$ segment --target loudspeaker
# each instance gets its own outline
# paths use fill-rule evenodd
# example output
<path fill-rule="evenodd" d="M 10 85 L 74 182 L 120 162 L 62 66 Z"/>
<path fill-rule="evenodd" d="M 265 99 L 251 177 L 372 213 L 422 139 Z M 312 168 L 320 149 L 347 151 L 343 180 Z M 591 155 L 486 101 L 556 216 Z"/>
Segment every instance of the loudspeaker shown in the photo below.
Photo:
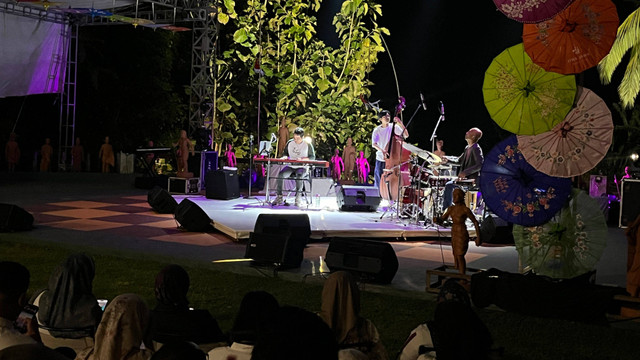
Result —
<path fill-rule="evenodd" d="M 211 220 L 207 214 L 196 204 L 188 199 L 184 199 L 176 206 L 174 217 L 179 224 L 189 231 L 198 232 L 205 232 L 211 230 Z"/>
<path fill-rule="evenodd" d="M 336 192 L 338 207 L 343 211 L 376 211 L 380 203 L 381 199 L 378 188 L 369 186 L 358 186 L 345 185 L 336 187 Z"/>
<path fill-rule="evenodd" d="M 481 239 L 483 243 L 504 244 L 514 244 L 514 240 L 512 231 L 513 229 L 513 224 L 505 221 L 493 213 L 487 213 L 486 215 L 480 224 Z"/>
<path fill-rule="evenodd" d="M 311 233 L 309 219 L 307 214 L 260 214 L 257 219 L 254 230 L 251 234 L 245 252 L 245 257 L 253 259 L 257 263 L 275 265 L 278 269 L 296 268 L 300 267 L 303 259 L 303 252 L 308 242 Z"/>
<path fill-rule="evenodd" d="M 158 186 L 154 186 L 148 193 L 147 199 L 149 204 L 153 209 L 159 213 L 174 213 L 178 204 L 172 196 L 164 189 Z"/>
<path fill-rule="evenodd" d="M 206 197 L 210 199 L 234 199 L 239 197 L 239 182 L 237 172 L 232 170 L 215 170 L 217 171 L 210 172 L 206 174 L 205 179 Z"/>
<path fill-rule="evenodd" d="M 636 179 L 622 179 L 619 221 L 619 227 L 626 227 L 636 219 L 640 213 L 640 180 Z"/>
<path fill-rule="evenodd" d="M 29 230 L 33 227 L 34 217 L 30 213 L 15 205 L 11 204 L 0 204 L 0 232 Z"/>
<path fill-rule="evenodd" d="M 218 155 L 216 151 L 202 151 L 201 156 L 200 172 L 200 176 L 201 180 L 205 178 L 207 173 L 212 172 L 218 170 Z M 206 188 L 206 181 L 201 181 L 200 184 L 201 190 Z"/>
<path fill-rule="evenodd" d="M 330 242 L 325 258 L 325 262 L 332 271 L 344 270 L 352 272 L 364 279 L 378 283 L 387 284 L 391 282 L 398 269 L 398 260 L 394 250 L 389 243 L 362 239 L 348 238 L 333 238 Z"/>

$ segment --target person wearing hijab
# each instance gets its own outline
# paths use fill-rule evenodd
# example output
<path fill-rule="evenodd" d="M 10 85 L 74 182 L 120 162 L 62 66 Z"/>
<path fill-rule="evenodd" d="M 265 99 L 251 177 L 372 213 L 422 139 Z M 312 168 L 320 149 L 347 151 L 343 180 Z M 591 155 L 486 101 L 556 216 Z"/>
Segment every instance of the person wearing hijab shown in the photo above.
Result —
<path fill-rule="evenodd" d="M 94 346 L 78 353 L 76 360 L 149 360 L 153 353 L 150 347 L 151 342 L 145 340 L 145 335 L 149 321 L 149 311 L 147 305 L 137 294 L 121 294 L 113 299 L 107 306 L 96 333 Z"/>
<path fill-rule="evenodd" d="M 190 278 L 185 269 L 178 265 L 173 264 L 165 267 L 156 275 L 155 286 L 155 295 L 158 305 L 152 310 L 149 329 L 152 340 L 163 344 L 176 341 L 189 341 L 199 344 L 207 344 L 226 341 L 224 335 L 212 315 L 205 309 L 190 309 L 187 294 L 190 284 Z"/>
<path fill-rule="evenodd" d="M 243 297 L 230 334 L 231 346 L 213 348 L 209 353 L 209 360 L 226 360 L 231 358 L 237 360 L 250 360 L 252 355 L 252 351 L 256 341 L 259 327 L 272 315 L 278 311 L 279 305 L 276 299 L 270 293 L 263 291 L 250 291 Z"/>
<path fill-rule="evenodd" d="M 371 360 L 382 360 L 387 359 L 386 351 L 382 343 L 377 329 L 371 321 L 360 316 L 360 292 L 356 282 L 350 273 L 343 271 L 338 271 L 331 274 L 325 282 L 322 293 L 322 300 L 320 316 L 324 321 L 334 332 L 338 343 L 341 349 L 354 348 L 360 350 Z"/>
<path fill-rule="evenodd" d="M 457 360 L 472 359 L 488 359 L 492 342 L 491 334 L 484 324 L 473 310 L 471 306 L 471 301 L 465 288 L 455 279 L 450 278 L 444 283 L 437 298 L 437 303 L 434 314 L 434 319 L 421 324 L 411 332 L 399 354 L 398 360 L 429 360 L 436 359 L 441 360 L 453 359 Z"/>
<path fill-rule="evenodd" d="M 40 325 L 46 328 L 53 337 L 76 339 L 84 337 L 93 337 L 102 316 L 102 311 L 92 291 L 92 285 L 95 274 L 95 265 L 93 259 L 85 254 L 72 254 L 52 272 L 48 282 L 48 287 L 35 297 L 34 302 L 40 308 L 37 317 Z"/>

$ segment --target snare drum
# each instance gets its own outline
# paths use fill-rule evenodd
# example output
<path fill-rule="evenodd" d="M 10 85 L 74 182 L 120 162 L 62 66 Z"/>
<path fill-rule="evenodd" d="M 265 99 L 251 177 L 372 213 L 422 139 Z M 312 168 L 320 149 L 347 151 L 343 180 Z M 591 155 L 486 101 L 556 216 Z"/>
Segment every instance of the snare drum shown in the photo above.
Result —
<path fill-rule="evenodd" d="M 411 168 L 411 172 L 410 172 L 412 179 L 417 182 L 418 180 L 426 183 L 430 180 L 429 179 L 433 174 L 430 169 L 423 167 L 422 170 L 420 166 L 415 165 Z"/>

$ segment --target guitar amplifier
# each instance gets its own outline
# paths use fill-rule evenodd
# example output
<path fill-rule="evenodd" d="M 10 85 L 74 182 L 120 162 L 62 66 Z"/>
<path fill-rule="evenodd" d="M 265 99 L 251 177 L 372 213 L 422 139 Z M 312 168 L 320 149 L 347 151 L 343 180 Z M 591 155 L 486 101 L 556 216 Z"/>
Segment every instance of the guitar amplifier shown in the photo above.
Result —
<path fill-rule="evenodd" d="M 199 177 L 190 178 L 174 177 L 169 177 L 168 182 L 168 192 L 175 194 L 194 194 L 199 193 Z"/>

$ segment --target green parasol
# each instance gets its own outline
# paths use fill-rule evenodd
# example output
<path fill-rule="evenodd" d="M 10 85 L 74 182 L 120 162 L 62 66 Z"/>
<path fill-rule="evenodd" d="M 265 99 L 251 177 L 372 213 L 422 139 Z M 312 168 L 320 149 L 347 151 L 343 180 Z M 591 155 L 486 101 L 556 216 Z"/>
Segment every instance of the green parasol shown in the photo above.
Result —
<path fill-rule="evenodd" d="M 590 271 L 594 269 L 606 245 L 607 237 L 607 227 L 606 222 L 597 202 L 585 192 L 577 189 L 573 189 L 571 198 L 568 202 L 552 220 L 540 226 L 532 227 L 525 227 L 514 224 L 513 229 L 514 240 L 522 265 L 533 269 L 536 274 L 549 276 L 555 278 L 572 278 Z"/>
<path fill-rule="evenodd" d="M 494 59 L 486 71 L 483 86 L 483 92 L 485 105 L 492 119 L 502 128 L 515 134 L 522 135 L 535 135 L 549 130 L 563 120 L 572 107 L 576 91 L 575 79 L 573 75 L 565 75 L 546 71 L 534 63 L 526 53 L 522 44 L 518 44 L 505 50 Z"/>

